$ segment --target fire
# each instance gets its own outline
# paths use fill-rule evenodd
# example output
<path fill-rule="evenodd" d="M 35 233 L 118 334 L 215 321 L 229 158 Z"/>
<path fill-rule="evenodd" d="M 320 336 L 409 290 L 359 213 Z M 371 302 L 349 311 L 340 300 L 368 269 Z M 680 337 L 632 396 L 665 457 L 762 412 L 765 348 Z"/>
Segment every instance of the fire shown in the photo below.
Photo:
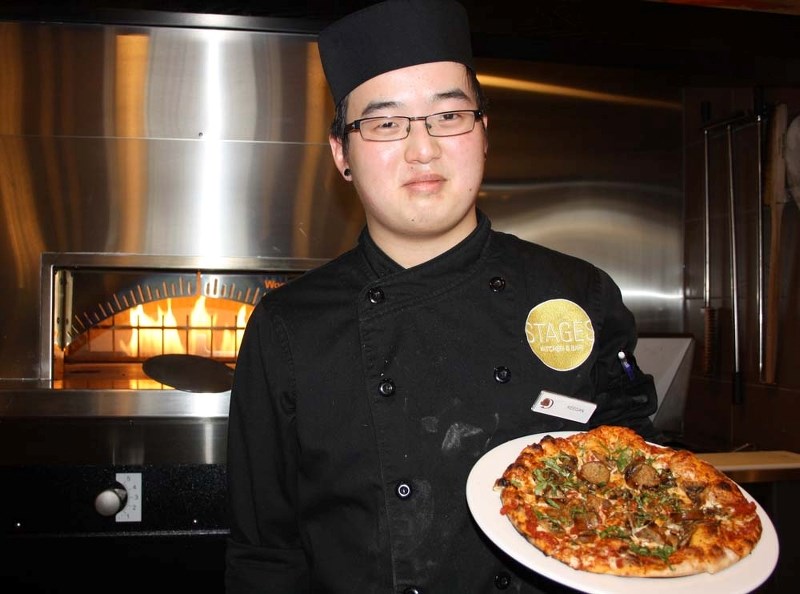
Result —
<path fill-rule="evenodd" d="M 162 308 L 162 301 L 151 304 L 140 304 L 128 311 L 130 333 L 129 337 L 118 339 L 118 346 L 121 352 L 130 357 L 144 358 L 164 354 L 178 353 L 220 358 L 235 358 L 240 347 L 244 329 L 253 306 L 236 304 L 230 301 L 202 296 L 195 298 L 166 298 L 166 309 Z M 230 310 L 239 305 L 236 313 Z M 125 332 L 118 331 L 119 336 Z"/>

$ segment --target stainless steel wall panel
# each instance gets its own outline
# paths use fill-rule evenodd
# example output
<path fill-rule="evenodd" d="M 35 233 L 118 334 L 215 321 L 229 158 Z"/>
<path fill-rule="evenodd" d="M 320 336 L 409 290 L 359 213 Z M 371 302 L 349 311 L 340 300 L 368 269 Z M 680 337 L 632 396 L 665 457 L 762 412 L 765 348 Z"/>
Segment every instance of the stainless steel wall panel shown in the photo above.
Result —
<path fill-rule="evenodd" d="M 484 184 L 479 205 L 490 217 L 496 227 L 520 237 L 590 261 L 608 272 L 621 287 L 624 300 L 636 317 L 638 326 L 648 332 L 677 332 L 682 323 L 682 219 L 677 208 L 668 209 L 665 205 L 681 205 L 680 193 L 670 188 L 621 183 L 573 182 L 503 185 Z"/>
<path fill-rule="evenodd" d="M 49 136 L 214 139 L 327 144 L 327 126 L 333 113 L 313 36 L 245 31 L 41 23 L 0 23 L 4 80 L 0 92 L 7 103 L 0 119 L 0 133 Z"/>
<path fill-rule="evenodd" d="M 27 260 L 16 267 L 24 269 L 43 251 L 124 252 L 163 255 L 313 257 L 329 258 L 352 244 L 353 223 L 360 215 L 359 203 L 334 169 L 327 144 L 251 143 L 149 139 L 0 137 L 7 161 L 25 162 L 16 176 L 7 169 L 5 176 L 14 194 L 3 214 L 8 240 L 14 243 L 8 255 Z"/>

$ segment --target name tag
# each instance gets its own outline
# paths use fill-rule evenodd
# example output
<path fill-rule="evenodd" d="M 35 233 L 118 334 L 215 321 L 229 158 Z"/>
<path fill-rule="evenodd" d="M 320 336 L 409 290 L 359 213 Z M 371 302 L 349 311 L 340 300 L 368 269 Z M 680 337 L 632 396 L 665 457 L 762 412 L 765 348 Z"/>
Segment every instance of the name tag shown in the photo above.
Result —
<path fill-rule="evenodd" d="M 531 408 L 532 411 L 548 415 L 566 419 L 582 423 L 587 423 L 598 405 L 590 402 L 543 390 L 538 396 Z"/>

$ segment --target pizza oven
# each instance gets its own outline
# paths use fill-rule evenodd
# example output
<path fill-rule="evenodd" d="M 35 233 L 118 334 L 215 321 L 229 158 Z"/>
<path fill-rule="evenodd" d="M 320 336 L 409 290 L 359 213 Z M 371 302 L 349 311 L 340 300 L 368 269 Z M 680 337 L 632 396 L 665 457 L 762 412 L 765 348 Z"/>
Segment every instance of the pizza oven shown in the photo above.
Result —
<path fill-rule="evenodd" d="M 14 574 L 23 586 L 28 578 L 37 587 L 56 587 L 47 576 L 72 573 L 91 559 L 91 570 L 82 583 L 98 585 L 117 579 L 121 572 L 136 568 L 129 578 L 135 583 L 153 579 L 162 562 L 184 566 L 200 588 L 221 579 L 224 541 L 227 534 L 224 461 L 230 385 L 247 319 L 263 296 L 319 262 L 299 259 L 174 257 L 101 253 L 47 253 L 41 256 L 40 364 L 42 380 L 17 382 L 7 398 L 0 433 L 0 466 L 4 495 L 2 534 L 14 544 L 9 564 L 28 568 Z M 30 564 L 44 554 L 51 560 L 47 574 Z"/>

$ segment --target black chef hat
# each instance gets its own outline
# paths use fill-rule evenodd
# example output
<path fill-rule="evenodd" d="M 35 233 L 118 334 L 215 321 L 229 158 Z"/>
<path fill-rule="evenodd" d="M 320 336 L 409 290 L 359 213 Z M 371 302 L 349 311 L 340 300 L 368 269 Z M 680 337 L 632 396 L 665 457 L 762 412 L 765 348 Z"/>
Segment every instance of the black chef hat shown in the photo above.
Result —
<path fill-rule="evenodd" d="M 386 0 L 353 13 L 330 25 L 320 33 L 318 42 L 324 71 L 336 105 L 360 84 L 380 74 L 413 65 L 443 61 L 459 62 L 473 69 L 469 24 L 467 14 L 463 6 L 455 0 Z"/>

